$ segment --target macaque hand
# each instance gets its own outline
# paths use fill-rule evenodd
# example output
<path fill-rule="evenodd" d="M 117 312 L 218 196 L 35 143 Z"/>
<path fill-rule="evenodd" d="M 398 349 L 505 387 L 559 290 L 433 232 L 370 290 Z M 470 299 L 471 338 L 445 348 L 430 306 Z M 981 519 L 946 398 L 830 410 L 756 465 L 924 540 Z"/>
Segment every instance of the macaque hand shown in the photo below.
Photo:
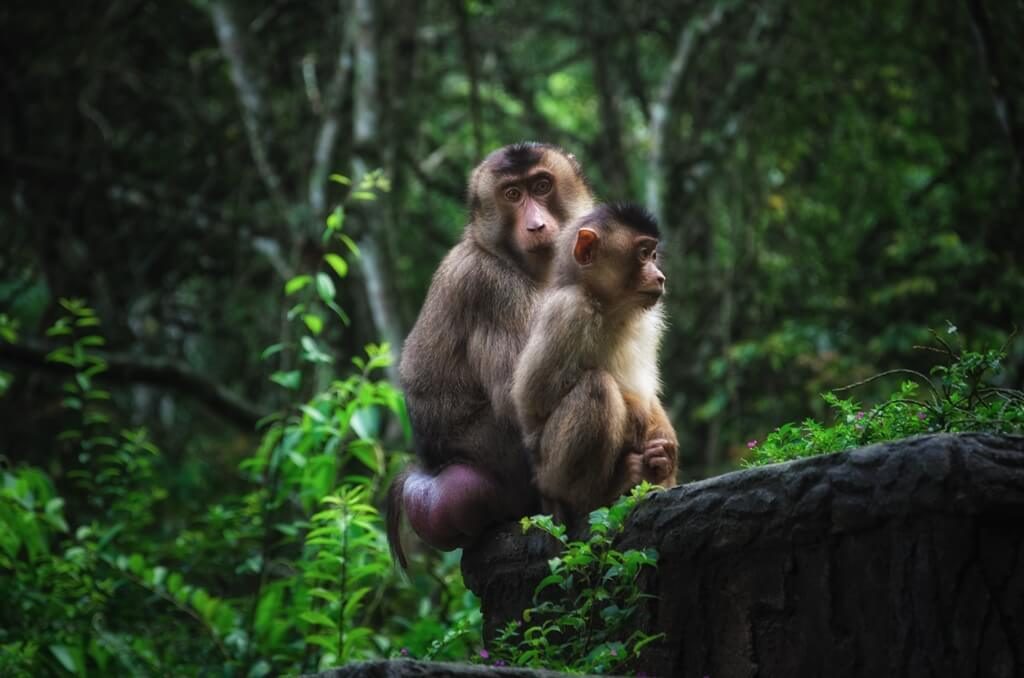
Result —
<path fill-rule="evenodd" d="M 663 438 L 654 438 L 646 442 L 642 456 L 643 464 L 643 472 L 642 479 L 655 484 L 660 484 L 669 480 L 675 466 L 674 459 L 676 451 L 676 445 L 671 440 Z"/>

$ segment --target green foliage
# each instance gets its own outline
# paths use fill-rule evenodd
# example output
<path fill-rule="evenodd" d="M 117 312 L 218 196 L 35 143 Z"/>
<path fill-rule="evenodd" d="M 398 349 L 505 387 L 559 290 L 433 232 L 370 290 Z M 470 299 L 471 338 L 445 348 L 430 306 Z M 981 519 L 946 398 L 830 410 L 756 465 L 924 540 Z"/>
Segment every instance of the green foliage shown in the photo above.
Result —
<path fill-rule="evenodd" d="M 242 492 L 226 492 L 178 530 L 163 532 L 155 516 L 166 510 L 167 491 L 157 470 L 167 462 L 142 428 L 118 428 L 119 413 L 109 393 L 95 386 L 108 364 L 94 351 L 105 344 L 95 311 L 80 300 L 61 300 L 64 312 L 47 333 L 62 343 L 47 359 L 70 368 L 60 405 L 70 416 L 55 441 L 62 463 L 58 485 L 45 470 L 25 464 L 3 470 L 0 500 L 0 671 L 5 675 L 73 674 L 184 675 L 210 672 L 254 676 L 313 671 L 359 659 L 410 654 L 441 659 L 464 659 L 479 641 L 480 606 L 460 581 L 457 556 L 416 562 L 412 579 L 399 575 L 391 564 L 383 522 L 375 506 L 405 456 L 385 450 L 381 440 L 389 423 L 408 439 L 409 423 L 400 392 L 376 374 L 392 363 L 388 345 L 367 345 L 363 356 L 352 357 L 349 375 L 327 381 L 318 368 L 335 360 L 316 340 L 330 311 L 347 323 L 334 299 L 356 247 L 344 232 L 340 208 L 329 219 L 324 238 L 342 249 L 324 253 L 322 269 L 291 279 L 285 294 L 302 296 L 291 308 L 296 340 L 270 347 L 264 357 L 299 357 L 294 369 L 276 372 L 270 379 L 294 393 L 308 376 L 327 383 L 308 399 L 265 419 L 261 443 L 237 465 Z M 387 187 L 385 179 L 376 173 L 359 185 L 364 192 Z M 65 491 L 78 503 L 69 511 Z"/>
<path fill-rule="evenodd" d="M 596 510 L 589 515 L 590 533 L 586 541 L 570 541 L 564 526 L 543 515 L 522 519 L 523 530 L 538 529 L 559 541 L 564 552 L 549 561 L 550 574 L 539 583 L 534 592 L 534 606 L 523 612 L 522 621 L 511 621 L 500 633 L 492 650 L 496 662 L 579 673 L 619 673 L 633 665 L 645 646 L 659 639 L 662 634 L 650 635 L 636 628 L 638 607 L 651 596 L 643 593 L 639 581 L 644 572 L 657 566 L 657 552 L 652 549 L 619 551 L 612 546 L 633 509 L 654 487 L 644 483 L 611 506 Z"/>
<path fill-rule="evenodd" d="M 799 424 L 787 423 L 769 434 L 762 444 L 755 440 L 748 443 L 753 453 L 745 462 L 749 465 L 759 465 L 836 452 L 867 444 L 892 440 L 923 433 L 977 431 L 999 433 L 1021 433 L 1024 429 L 1024 391 L 997 386 L 993 381 L 1006 358 L 1006 348 L 972 351 L 955 346 L 936 332 L 932 332 L 936 345 L 921 348 L 938 353 L 948 362 L 932 367 L 930 377 L 914 370 L 898 369 L 887 371 L 839 391 L 863 385 L 894 374 L 909 374 L 918 381 L 906 380 L 884 402 L 865 409 L 853 399 L 842 399 L 833 392 L 821 396 L 835 413 L 835 422 L 826 426 L 810 418 Z M 946 334 L 954 335 L 958 330 L 950 324 Z"/>

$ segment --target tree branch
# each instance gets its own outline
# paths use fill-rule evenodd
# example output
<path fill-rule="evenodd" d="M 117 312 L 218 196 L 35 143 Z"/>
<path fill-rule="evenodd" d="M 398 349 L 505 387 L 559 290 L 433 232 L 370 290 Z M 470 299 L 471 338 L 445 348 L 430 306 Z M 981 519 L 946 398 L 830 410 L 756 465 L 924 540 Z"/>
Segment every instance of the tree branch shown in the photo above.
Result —
<path fill-rule="evenodd" d="M 659 221 L 663 219 L 662 195 L 664 180 L 664 138 L 672 100 L 689 66 L 693 51 L 698 39 L 718 26 L 724 18 L 725 10 L 721 4 L 715 3 L 708 13 L 686 22 L 680 31 L 674 55 L 663 77 L 654 100 L 650 104 L 649 134 L 650 144 L 647 161 L 647 172 L 645 192 L 647 206 Z"/>
<path fill-rule="evenodd" d="M 992 29 L 992 25 L 983 3 L 979 0 L 967 0 L 967 6 L 973 31 L 993 101 L 996 117 L 1013 151 L 1013 179 L 1021 179 L 1021 166 L 1024 162 L 1024 132 L 1018 126 L 1017 113 L 1012 95 L 1006 91 L 1006 76 L 998 49 L 998 43 Z"/>
<path fill-rule="evenodd" d="M 483 157 L 483 136 L 479 87 L 479 77 L 477 61 L 468 12 L 466 7 L 465 0 L 452 0 L 451 4 L 456 15 L 460 43 L 470 85 L 469 98 L 470 117 L 474 143 L 474 162 L 479 162 Z"/>
<path fill-rule="evenodd" d="M 272 198 L 283 212 L 286 202 L 282 181 L 270 161 L 268 136 L 263 124 L 266 110 L 260 81 L 250 68 L 242 33 L 234 16 L 225 0 L 218 0 L 210 3 L 210 14 L 221 50 L 229 64 L 232 81 L 235 87 L 251 152 L 259 172 Z"/>
<path fill-rule="evenodd" d="M 617 79 L 612 75 L 609 57 L 610 48 L 607 40 L 602 39 L 597 28 L 610 14 L 601 11 L 605 5 L 595 6 L 586 15 L 584 22 L 588 32 L 587 43 L 589 47 L 594 84 L 598 94 L 599 114 L 602 130 L 596 140 L 605 179 L 614 196 L 625 196 L 629 191 L 630 182 L 628 168 L 622 145 L 623 134 L 618 105 Z"/>
<path fill-rule="evenodd" d="M 372 0 L 355 0 L 351 26 L 354 33 L 354 59 L 355 63 L 353 113 L 354 177 L 356 182 L 382 161 L 379 151 L 379 114 L 378 59 L 375 4 Z M 388 270 L 389 261 L 385 255 L 380 225 L 372 219 L 368 209 L 362 211 L 362 236 L 358 243 L 360 251 L 360 265 L 363 272 L 370 312 L 379 335 L 390 344 L 394 355 L 400 355 L 404 333 L 391 292 Z M 388 368 L 388 377 L 398 383 L 397 363 Z M 380 219 L 379 213 L 372 216 Z"/>
<path fill-rule="evenodd" d="M 323 101 L 323 118 L 314 147 L 312 171 L 310 175 L 308 199 L 314 216 L 314 223 L 319 224 L 326 211 L 326 187 L 338 135 L 341 129 L 340 113 L 346 86 L 352 71 L 352 53 L 353 33 L 344 23 L 351 20 L 351 12 L 349 0 L 341 0 L 339 11 L 343 30 L 333 76 L 326 89 Z"/>
<path fill-rule="evenodd" d="M 107 370 L 100 374 L 98 378 L 126 382 L 140 382 L 165 387 L 185 393 L 205 404 L 211 411 L 243 429 L 252 431 L 257 421 L 269 414 L 260 407 L 243 399 L 225 387 L 199 374 L 183 362 L 121 353 L 91 352 L 106 362 Z M 0 362 L 12 366 L 64 374 L 69 373 L 69 367 L 65 364 L 47 361 L 46 357 L 56 346 L 32 342 L 25 342 L 18 344 L 0 343 Z"/>

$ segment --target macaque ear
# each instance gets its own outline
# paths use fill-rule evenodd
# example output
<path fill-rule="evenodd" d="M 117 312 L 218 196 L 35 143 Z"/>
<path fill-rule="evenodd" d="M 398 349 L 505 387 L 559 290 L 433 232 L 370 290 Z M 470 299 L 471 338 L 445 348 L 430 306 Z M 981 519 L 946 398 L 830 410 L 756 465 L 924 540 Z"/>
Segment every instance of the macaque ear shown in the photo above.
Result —
<path fill-rule="evenodd" d="M 597 232 L 588 228 L 581 228 L 577 233 L 573 251 L 574 259 L 581 265 L 585 265 L 590 264 L 593 260 L 594 251 L 599 240 L 599 236 Z"/>

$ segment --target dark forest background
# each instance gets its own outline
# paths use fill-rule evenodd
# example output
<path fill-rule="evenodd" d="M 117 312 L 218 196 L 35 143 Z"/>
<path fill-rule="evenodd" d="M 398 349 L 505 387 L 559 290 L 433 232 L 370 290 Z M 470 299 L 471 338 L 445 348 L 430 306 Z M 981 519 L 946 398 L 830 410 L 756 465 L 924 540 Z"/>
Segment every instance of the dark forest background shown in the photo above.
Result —
<path fill-rule="evenodd" d="M 104 344 L 86 346 L 102 363 L 103 412 L 116 429 L 141 430 L 160 448 L 148 481 L 151 519 L 130 549 L 147 563 L 134 577 L 151 583 L 154 566 L 180 571 L 227 601 L 264 596 L 281 574 L 268 565 L 275 548 L 285 562 L 301 547 L 242 530 L 234 542 L 225 525 L 243 514 L 266 529 L 262 501 L 294 519 L 283 472 L 245 464 L 276 445 L 259 419 L 317 399 L 371 343 L 387 342 L 397 356 L 440 258 L 462 233 L 467 173 L 490 149 L 525 138 L 558 143 L 577 155 L 601 199 L 637 199 L 663 222 L 670 325 L 661 357 L 666 406 L 680 434 L 683 481 L 735 468 L 754 440 L 786 421 L 828 415 L 819 394 L 897 366 L 928 372 L 936 355 L 913 348 L 954 327 L 967 346 L 1000 346 L 1024 317 L 1024 3 L 999 2 L 704 0 L 641 3 L 348 0 L 329 2 L 222 0 L 47 3 L 15 0 L 0 6 L 0 186 L 0 454 L 6 469 L 39 468 L 65 503 L 72 526 L 111 519 L 76 479 L 91 462 L 69 441 L 68 364 L 51 359 L 64 335 L 46 331 L 64 316 L 96 318 Z M 171 657 L 208 661 L 180 636 L 165 654 L 120 637 L 131 651 L 72 621 L 82 611 L 71 601 L 67 619 L 37 632 L 35 660 L 59 671 L 116 661 L 155 670 Z M 378 465 L 368 474 L 365 450 L 336 463 L 317 501 L 345 474 L 378 476 L 364 502 L 379 506 L 379 489 L 407 447 L 401 407 L 382 381 L 381 406 L 353 409 L 359 441 L 372 440 Z M 206 612 L 193 612 L 219 639 L 210 653 L 231 670 L 314 666 L 354 656 L 351 644 L 329 656 L 234 646 Z M 1010 341 L 1001 380 L 1020 386 L 1024 341 Z M 247 639 L 260 638 L 256 614 L 238 613 Z M 857 393 L 868 401 L 895 386 L 880 379 Z M 247 570 L 225 560 L 230 549 L 260 561 Z M 390 613 L 378 604 L 366 625 L 379 630 Z M 0 643 L 27 653 L 24 639 L 3 631 Z M 324 239 L 325 220 L 334 213 L 333 228 L 351 240 Z M 201 548 L 196 530 L 224 539 Z M 398 644 L 377 638 L 377 653 L 396 651 Z M 176 551 L 141 543 L 178 539 Z"/>

